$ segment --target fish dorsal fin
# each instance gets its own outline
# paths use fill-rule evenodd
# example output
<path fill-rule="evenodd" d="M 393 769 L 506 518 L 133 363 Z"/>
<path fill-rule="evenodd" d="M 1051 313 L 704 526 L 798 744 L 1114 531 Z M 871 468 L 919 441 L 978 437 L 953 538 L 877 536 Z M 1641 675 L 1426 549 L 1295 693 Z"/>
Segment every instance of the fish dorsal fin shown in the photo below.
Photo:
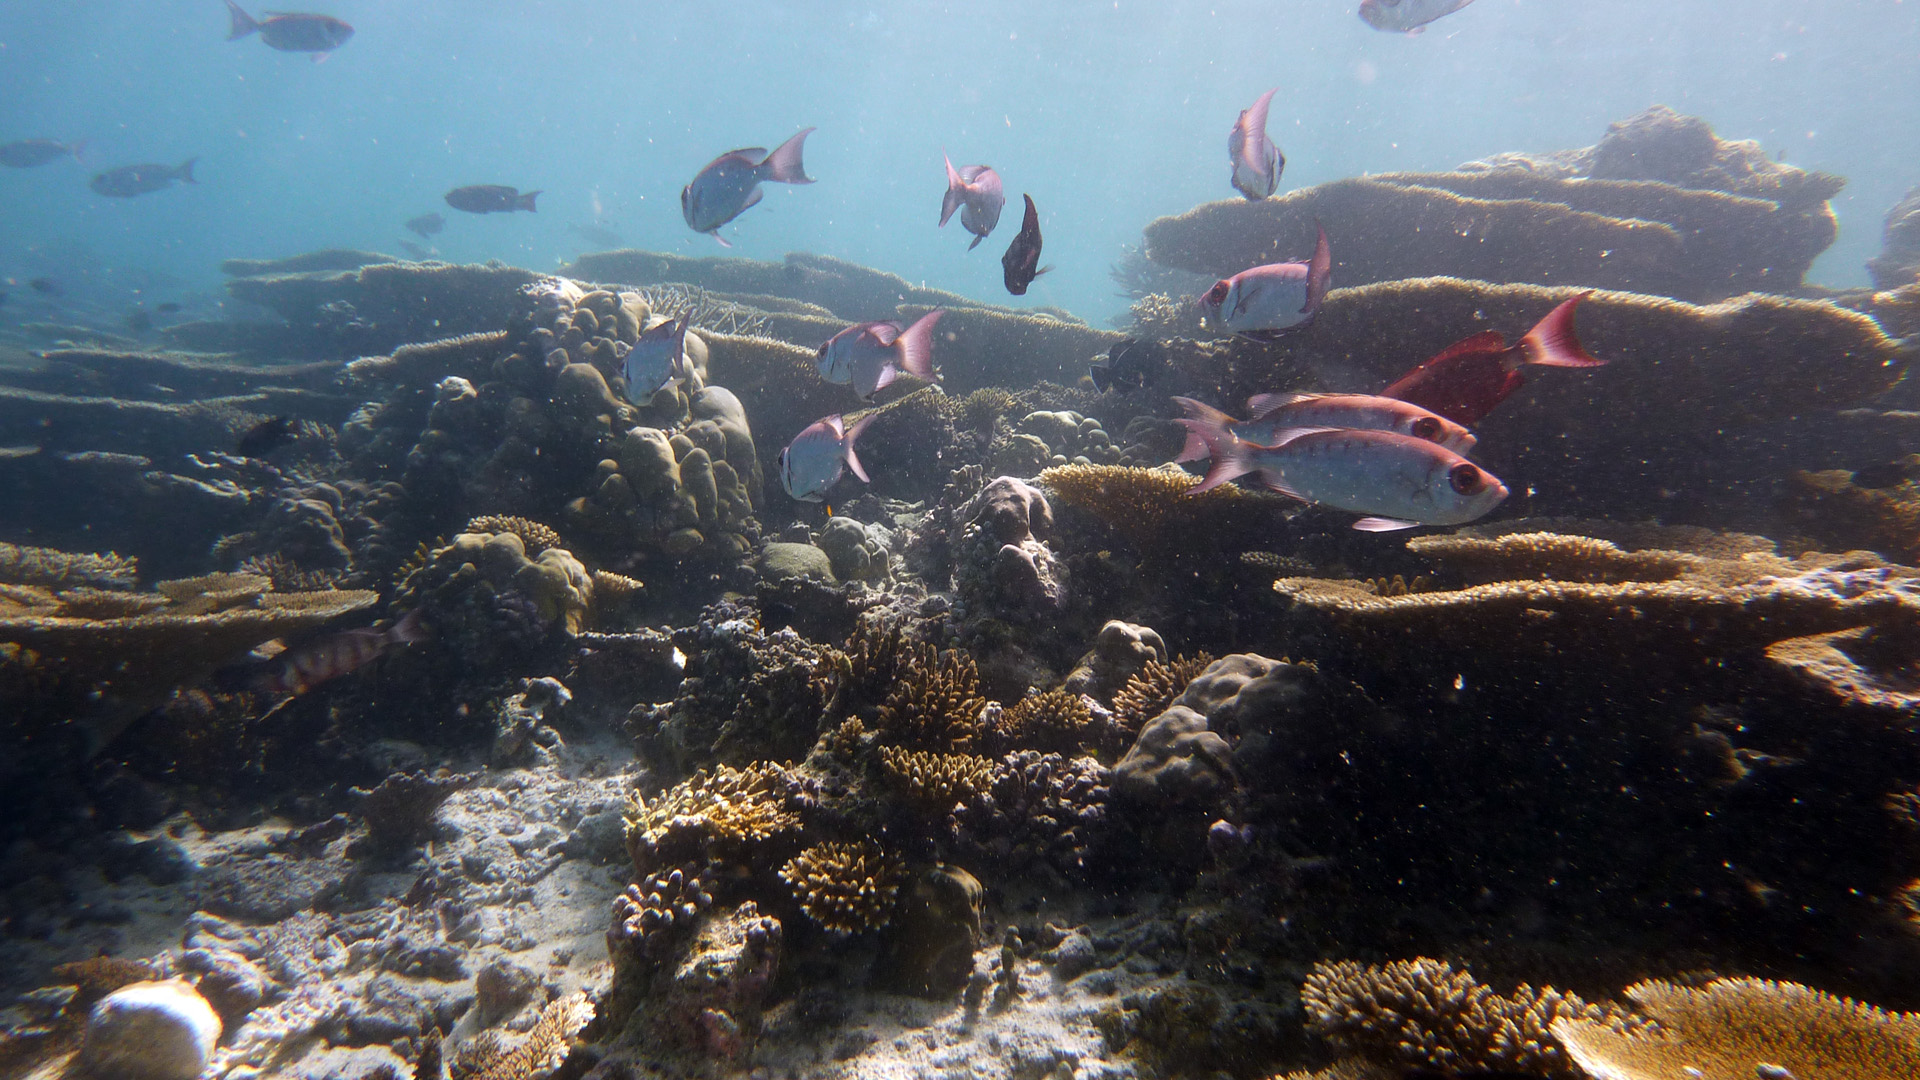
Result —
<path fill-rule="evenodd" d="M 872 338 L 882 346 L 891 347 L 903 330 L 898 325 L 890 322 L 878 322 L 869 324 L 864 329 L 864 333 Z"/>
<path fill-rule="evenodd" d="M 1340 428 L 1320 426 L 1321 427 L 1304 427 L 1280 429 L 1274 433 L 1273 442 L 1263 445 L 1267 449 L 1279 449 L 1301 438 L 1326 433 L 1347 430 Z"/>
<path fill-rule="evenodd" d="M 1421 369 L 1464 356 L 1506 352 L 1509 348 L 1503 335 L 1493 330 L 1486 330 L 1456 342 L 1420 365 Z"/>
<path fill-rule="evenodd" d="M 1330 395 L 1307 392 L 1289 392 L 1261 394 L 1250 397 L 1247 402 L 1252 419 L 1260 419 L 1286 406 L 1320 399 Z"/>
<path fill-rule="evenodd" d="M 1418 527 L 1421 523 L 1413 521 L 1374 516 L 1369 516 L 1357 520 L 1351 525 L 1354 530 L 1366 532 L 1389 532 Z"/>

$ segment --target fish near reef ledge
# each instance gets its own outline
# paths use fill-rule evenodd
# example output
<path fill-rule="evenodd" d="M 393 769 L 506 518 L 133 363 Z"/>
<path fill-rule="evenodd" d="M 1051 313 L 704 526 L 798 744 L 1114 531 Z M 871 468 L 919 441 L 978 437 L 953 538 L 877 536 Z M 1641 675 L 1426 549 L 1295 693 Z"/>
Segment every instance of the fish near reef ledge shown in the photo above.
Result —
<path fill-rule="evenodd" d="M 732 247 L 717 231 L 763 198 L 760 183 L 769 181 L 793 184 L 809 184 L 816 182 L 805 174 L 802 156 L 805 138 L 816 128 L 807 127 L 770 152 L 760 147 L 737 149 L 721 155 L 701 169 L 681 193 L 683 217 L 694 231 L 711 235 L 723 246 Z"/>
<path fill-rule="evenodd" d="M 258 32 L 266 45 L 279 51 L 312 53 L 314 62 L 319 63 L 354 35 L 354 29 L 344 21 L 326 15 L 303 13 L 268 13 L 266 18 L 257 20 L 249 15 L 233 0 L 227 0 L 231 23 L 228 40 L 233 41 Z"/>
<path fill-rule="evenodd" d="M 1042 241 L 1035 204 L 1029 195 L 1023 194 L 1025 207 L 1021 229 L 1002 259 L 1005 286 L 1011 295 L 1025 295 L 1032 281 L 1052 268 L 1036 268 L 1041 253 Z"/>
<path fill-rule="evenodd" d="M 15 168 L 29 168 L 41 166 L 69 155 L 79 160 L 85 145 L 84 141 L 67 144 L 48 139 L 28 139 L 0 145 L 0 166 Z"/>
<path fill-rule="evenodd" d="M 176 180 L 195 185 L 193 168 L 198 158 L 191 158 L 176 168 L 160 164 L 145 164 L 125 166 L 98 174 L 91 179 L 90 188 L 96 193 L 107 197 L 128 198 L 163 190 L 172 186 Z"/>
<path fill-rule="evenodd" d="M 956 210 L 961 210 L 962 227 L 975 236 L 968 249 L 975 249 L 996 227 L 1006 200 L 1000 178 L 991 167 L 984 165 L 966 166 L 956 170 L 943 152 L 949 187 L 944 196 L 939 226 L 944 228 Z"/>
<path fill-rule="evenodd" d="M 437 234 L 443 230 L 445 222 L 443 216 L 435 212 L 413 217 L 404 223 L 404 227 L 425 239 Z"/>
<path fill-rule="evenodd" d="M 830 383 L 850 385 L 864 398 L 869 399 L 903 373 L 929 383 L 939 382 L 932 363 L 933 331 L 946 309 L 934 309 L 904 329 L 896 322 L 885 321 L 857 324 L 841 330 L 819 348 L 816 363 L 822 378 Z"/>
<path fill-rule="evenodd" d="M 1412 369 L 1382 391 L 1381 395 L 1415 404 L 1458 423 L 1475 424 L 1526 382 L 1520 370 L 1525 365 L 1580 368 L 1602 366 L 1607 362 L 1589 355 L 1574 335 L 1574 312 L 1591 293 L 1590 289 L 1556 306 L 1517 343 L 1510 347 L 1499 332 L 1490 330 L 1465 338 Z"/>
<path fill-rule="evenodd" d="M 1270 489 L 1303 501 L 1366 515 L 1352 525 L 1359 531 L 1390 531 L 1422 525 L 1459 525 L 1484 517 L 1508 496 L 1508 489 L 1492 474 L 1436 443 L 1388 431 L 1321 428 L 1281 430 L 1270 447 L 1240 441 L 1220 446 L 1205 480 L 1188 491 L 1196 495 L 1246 473 L 1258 473 Z"/>
<path fill-rule="evenodd" d="M 454 209 L 476 214 L 519 211 L 536 212 L 535 199 L 542 192 L 538 190 L 520 193 L 514 186 L 483 184 L 459 187 L 445 194 L 444 199 Z"/>
<path fill-rule="evenodd" d="M 1330 287 L 1331 261 L 1330 250 L 1324 228 L 1318 228 L 1314 253 L 1306 262 L 1282 262 L 1256 266 L 1218 282 L 1197 301 L 1209 318 L 1239 336 L 1265 342 L 1276 341 L 1284 332 L 1310 325 Z"/>
<path fill-rule="evenodd" d="M 793 499 L 812 502 L 824 501 L 825 494 L 849 470 L 864 483 L 872 483 L 855 453 L 854 444 L 858 437 L 879 414 L 875 412 L 861 418 L 849 429 L 845 427 L 840 413 L 828 416 L 811 425 L 794 438 L 779 454 L 778 470 L 782 486 Z"/>
<path fill-rule="evenodd" d="M 1276 189 L 1286 162 L 1278 147 L 1267 137 L 1266 128 L 1270 103 L 1277 89 L 1264 93 L 1250 108 L 1242 111 L 1229 136 L 1229 149 L 1232 186 L 1249 200 L 1258 201 L 1271 196 Z"/>
<path fill-rule="evenodd" d="M 429 637 L 416 608 L 391 628 L 382 630 L 369 627 L 342 631 L 290 652 L 270 671 L 254 680 L 258 689 L 271 692 L 302 694 L 328 681 L 350 673 L 380 657 L 395 646 L 423 641 Z"/>
<path fill-rule="evenodd" d="M 292 440 L 294 436 L 295 422 L 292 417 L 282 415 L 263 420 L 250 427 L 237 441 L 236 450 L 241 456 L 249 458 L 260 458 Z"/>

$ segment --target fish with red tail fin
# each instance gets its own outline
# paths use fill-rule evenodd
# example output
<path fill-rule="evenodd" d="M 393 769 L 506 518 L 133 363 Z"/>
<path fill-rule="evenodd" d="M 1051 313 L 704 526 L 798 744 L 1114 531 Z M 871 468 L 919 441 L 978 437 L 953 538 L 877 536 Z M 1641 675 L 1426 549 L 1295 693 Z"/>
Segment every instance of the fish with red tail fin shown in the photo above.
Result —
<path fill-rule="evenodd" d="M 1051 267 L 1037 268 L 1042 242 L 1036 207 L 1030 196 L 1023 194 L 1025 209 L 1021 229 L 1002 258 L 1004 283 L 1009 292 L 1014 295 L 1024 295 L 1035 278 L 1047 272 Z"/>
<path fill-rule="evenodd" d="M 1304 501 L 1366 515 L 1352 525 L 1357 531 L 1392 531 L 1421 525 L 1460 525 L 1483 517 L 1508 496 L 1508 490 L 1496 477 L 1440 444 L 1390 431 L 1329 428 L 1299 428 L 1276 432 L 1273 444 L 1264 446 L 1238 440 L 1219 446 L 1206 478 L 1187 492 L 1196 495 L 1244 474 L 1255 473 L 1273 490 Z"/>
<path fill-rule="evenodd" d="M 1602 366 L 1607 362 L 1589 355 L 1574 334 L 1574 313 L 1580 303 L 1591 295 L 1591 289 L 1561 303 L 1537 323 L 1519 342 L 1509 345 L 1499 332 L 1488 330 L 1463 339 L 1412 369 L 1382 391 L 1381 396 L 1412 403 L 1462 425 L 1474 425 L 1526 382 L 1520 370 L 1526 365 L 1579 368 Z"/>
<path fill-rule="evenodd" d="M 1308 260 L 1259 265 L 1219 281 L 1197 300 L 1198 306 L 1216 323 L 1239 336 L 1265 342 L 1275 341 L 1285 332 L 1310 325 L 1330 288 L 1331 254 L 1324 228 L 1318 228 L 1314 252 Z"/>
<path fill-rule="evenodd" d="M 262 675 L 256 685 L 263 691 L 296 694 L 303 694 L 324 683 L 345 675 L 370 663 L 398 645 L 424 641 L 428 636 L 417 609 L 410 612 L 392 627 L 384 630 L 368 627 L 343 631 L 288 652 L 279 661 L 275 669 Z"/>
<path fill-rule="evenodd" d="M 889 385 L 902 373 L 933 384 L 940 380 L 933 366 L 933 330 L 946 310 L 936 308 L 904 328 L 898 322 L 882 321 L 857 324 L 841 330 L 820 347 L 817 354 L 817 366 L 822 378 L 831 383 L 852 385 L 863 398 L 871 399 L 877 391 Z"/>

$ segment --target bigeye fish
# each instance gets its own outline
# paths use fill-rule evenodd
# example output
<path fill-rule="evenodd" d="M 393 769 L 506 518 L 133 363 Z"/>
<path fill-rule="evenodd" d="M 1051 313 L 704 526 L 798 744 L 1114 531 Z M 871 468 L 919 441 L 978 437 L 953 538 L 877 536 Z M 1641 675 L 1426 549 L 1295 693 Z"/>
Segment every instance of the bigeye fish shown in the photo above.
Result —
<path fill-rule="evenodd" d="M 871 482 L 855 453 L 854 444 L 859 436 L 880 414 L 875 412 L 862 417 L 848 430 L 840 414 L 828 416 L 809 426 L 793 439 L 779 454 L 778 467 L 781 484 L 792 498 L 819 503 L 846 471 L 850 471 L 864 483 Z"/>
<path fill-rule="evenodd" d="M 1276 189 L 1286 162 L 1279 149 L 1267 136 L 1266 129 L 1270 102 L 1278 88 L 1265 93 L 1248 109 L 1242 111 L 1229 136 L 1232 186 L 1248 199 L 1257 201 L 1271 196 Z"/>
<path fill-rule="evenodd" d="M 809 127 L 800 131 L 770 153 L 759 147 L 738 149 L 719 156 L 702 169 L 681 193 L 683 216 L 693 231 L 710 234 L 724 246 L 732 247 L 717 231 L 763 198 L 760 183 L 770 181 L 793 184 L 809 184 L 815 181 L 805 174 L 802 156 L 804 140 L 815 128 Z"/>
<path fill-rule="evenodd" d="M 227 0 L 231 23 L 228 41 L 236 40 L 258 32 L 265 44 L 280 51 L 313 53 L 313 62 L 318 63 L 353 36 L 354 30 L 349 24 L 331 16 L 301 13 L 268 13 L 268 17 L 256 21 L 232 0 Z"/>
<path fill-rule="evenodd" d="M 1420 34 L 1427 24 L 1466 7 L 1473 0 L 1362 0 L 1359 10 L 1360 17 L 1374 28 L 1384 31 Z"/>
<path fill-rule="evenodd" d="M 1576 368 L 1602 366 L 1607 362 L 1589 355 L 1574 335 L 1574 314 L 1579 304 L 1591 295 L 1591 289 L 1557 305 L 1518 342 L 1510 346 L 1499 332 L 1488 330 L 1464 339 L 1419 365 L 1382 390 L 1380 395 L 1412 403 L 1461 424 L 1475 424 L 1526 382 L 1520 370 L 1525 365 Z"/>
<path fill-rule="evenodd" d="M 1309 325 L 1329 289 L 1331 265 L 1330 250 L 1324 229 L 1319 229 L 1314 254 L 1307 262 L 1283 262 L 1257 266 L 1218 282 L 1197 301 L 1209 318 L 1238 335 L 1261 341 L 1276 341 L 1284 331 Z"/>
<path fill-rule="evenodd" d="M 990 166 L 972 165 L 956 170 L 943 152 L 949 186 L 943 198 L 939 227 L 944 227 L 955 211 L 962 209 L 961 220 L 963 227 L 975 236 L 967 250 L 975 249 L 995 228 L 1006 201 L 1000 177 Z"/>
<path fill-rule="evenodd" d="M 1188 431 L 1186 443 L 1176 461 L 1195 461 L 1219 456 L 1235 441 L 1271 446 L 1282 431 L 1305 428 L 1334 428 L 1387 431 L 1431 442 L 1463 455 L 1473 448 L 1477 438 L 1461 425 L 1411 403 L 1383 396 L 1350 394 L 1285 393 L 1256 395 L 1247 402 L 1253 419 L 1242 421 L 1192 398 L 1174 397 L 1187 416 L 1179 421 Z"/>
<path fill-rule="evenodd" d="M 177 180 L 189 183 L 197 183 L 193 175 L 193 167 L 198 158 L 191 158 L 176 168 L 156 163 L 125 166 L 97 174 L 90 182 L 90 189 L 100 195 L 119 198 L 130 198 L 167 189 Z"/>
<path fill-rule="evenodd" d="M 933 328 L 945 313 L 944 309 L 934 309 L 904 329 L 897 322 L 881 321 L 852 325 L 837 333 L 819 348 L 817 362 L 821 377 L 831 383 L 852 385 L 863 398 L 869 398 L 904 373 L 926 382 L 939 382 L 932 364 Z"/>
<path fill-rule="evenodd" d="M 1023 194 L 1025 207 L 1021 229 L 1003 256 L 1003 278 L 1005 286 L 1011 295 L 1024 295 L 1035 278 L 1047 272 L 1051 267 L 1037 268 L 1042 246 L 1042 241 L 1035 204 L 1029 195 Z"/>
<path fill-rule="evenodd" d="M 520 211 L 537 212 L 535 201 L 541 190 L 522 193 L 512 186 L 489 184 L 462 186 L 450 191 L 443 198 L 454 209 L 476 214 Z"/>
<path fill-rule="evenodd" d="M 41 166 L 63 157 L 70 156 L 79 161 L 86 144 L 84 140 L 70 144 L 65 144 L 49 139 L 27 139 L 0 145 L 0 166 L 15 168 L 29 168 Z"/>
<path fill-rule="evenodd" d="M 642 332 L 625 357 L 623 371 L 627 385 L 627 397 L 634 405 L 648 405 L 657 393 L 671 385 L 677 385 L 685 381 L 687 374 L 685 347 L 689 318 L 684 316 L 668 320 Z"/>
<path fill-rule="evenodd" d="M 1303 428 L 1278 431 L 1272 445 L 1263 446 L 1238 440 L 1222 446 L 1207 475 L 1190 493 L 1205 491 L 1244 474 L 1257 473 L 1269 488 L 1297 499 L 1365 515 L 1352 525 L 1357 531 L 1390 531 L 1422 525 L 1459 525 L 1481 518 L 1507 497 L 1509 491 L 1497 478 L 1454 452 L 1435 443 L 1389 431 L 1328 428 Z"/>

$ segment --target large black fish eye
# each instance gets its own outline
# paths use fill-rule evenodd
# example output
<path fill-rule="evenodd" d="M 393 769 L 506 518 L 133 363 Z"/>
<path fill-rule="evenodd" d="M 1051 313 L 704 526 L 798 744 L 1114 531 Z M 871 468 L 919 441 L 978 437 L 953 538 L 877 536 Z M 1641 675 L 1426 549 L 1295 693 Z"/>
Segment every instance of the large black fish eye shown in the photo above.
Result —
<path fill-rule="evenodd" d="M 1414 437 L 1430 441 L 1438 441 L 1441 431 L 1440 424 L 1437 418 L 1431 417 L 1422 417 L 1415 420 L 1411 427 L 1411 433 Z"/>
<path fill-rule="evenodd" d="M 1484 474 L 1473 464 L 1464 462 L 1454 466 L 1449 472 L 1449 480 L 1453 490 L 1462 495 L 1475 495 L 1485 488 Z"/>

